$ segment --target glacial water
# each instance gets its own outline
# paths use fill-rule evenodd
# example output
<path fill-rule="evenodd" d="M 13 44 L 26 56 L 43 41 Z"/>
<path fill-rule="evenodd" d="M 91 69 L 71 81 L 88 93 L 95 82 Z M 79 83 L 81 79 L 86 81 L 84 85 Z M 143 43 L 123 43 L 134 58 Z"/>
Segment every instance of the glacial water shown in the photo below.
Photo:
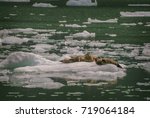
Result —
<path fill-rule="evenodd" d="M 150 8 L 148 4 L 144 5 L 137 5 L 131 4 L 125 7 L 108 7 L 110 6 L 105 7 L 101 6 L 97 7 L 61 7 L 49 8 L 33 7 L 31 3 L 21 4 L 23 3 L 0 3 L 0 88 L 1 92 L 0 96 L 0 100 L 150 100 L 150 22 Z M 59 62 L 62 58 L 67 58 L 72 55 L 82 55 L 88 53 L 90 53 L 94 55 L 113 58 L 119 62 L 123 67 L 123 70 L 113 65 L 105 65 L 99 66 L 94 63 L 84 62 L 83 63 L 63 64 Z"/>

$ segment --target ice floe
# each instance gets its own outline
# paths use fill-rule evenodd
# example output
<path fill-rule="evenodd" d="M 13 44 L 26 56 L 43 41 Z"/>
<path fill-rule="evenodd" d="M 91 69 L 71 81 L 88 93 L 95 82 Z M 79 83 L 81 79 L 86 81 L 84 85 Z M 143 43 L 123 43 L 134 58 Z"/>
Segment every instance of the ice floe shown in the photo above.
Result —
<path fill-rule="evenodd" d="M 117 23 L 118 21 L 118 19 L 117 18 L 105 20 L 101 20 L 88 18 L 87 22 L 89 22 L 89 24 L 92 23 Z"/>
<path fill-rule="evenodd" d="M 48 65 L 34 66 L 29 66 L 17 68 L 13 71 L 19 73 L 21 73 L 25 72 L 26 73 L 47 73 L 43 75 L 46 76 L 53 78 L 59 78 L 67 80 L 74 80 L 83 81 L 83 82 L 88 80 L 99 81 L 115 81 L 119 78 L 121 78 L 125 76 L 127 74 L 122 70 L 121 70 L 117 67 L 115 65 L 111 65 L 111 64 L 99 66 L 94 63 L 84 62 L 77 62 L 79 63 L 64 64 L 60 63 L 56 63 L 52 65 Z"/>
<path fill-rule="evenodd" d="M 9 2 L 30 2 L 30 0 L 0 0 L 0 1 Z"/>
<path fill-rule="evenodd" d="M 128 6 L 135 7 L 149 7 L 150 5 L 150 4 L 128 4 Z"/>
<path fill-rule="evenodd" d="M 138 24 L 134 23 L 122 23 L 119 25 L 130 26 L 136 26 Z"/>
<path fill-rule="evenodd" d="M 42 57 L 42 56 L 31 53 L 23 52 L 15 52 L 11 54 L 6 58 L 8 59 L 6 59 L 0 63 L 0 68 L 8 68 L 13 69 L 18 67 L 27 66 L 33 66 L 41 64 L 48 64 L 53 63 L 53 62 Z"/>
<path fill-rule="evenodd" d="M 120 15 L 123 17 L 150 17 L 150 11 L 138 11 L 134 12 L 120 12 Z"/>
<path fill-rule="evenodd" d="M 13 36 L 9 36 L 2 39 L 2 44 L 6 44 L 10 45 L 15 44 L 21 44 L 29 41 L 29 39 L 27 38 L 21 38 Z"/>
<path fill-rule="evenodd" d="M 55 6 L 49 3 L 35 3 L 31 6 L 36 7 L 43 7 L 54 8 L 58 6 Z"/>
<path fill-rule="evenodd" d="M 2 45 L 2 41 L 0 37 L 0 45 Z"/>
<path fill-rule="evenodd" d="M 150 56 L 150 47 L 148 48 L 147 46 L 145 49 L 144 47 L 142 54 L 145 56 Z"/>
<path fill-rule="evenodd" d="M 85 30 L 82 32 L 76 33 L 72 35 L 71 36 L 71 37 L 76 38 L 84 38 L 82 39 L 89 38 L 94 38 L 95 37 L 95 33 L 89 33 L 89 32 Z"/>
<path fill-rule="evenodd" d="M 65 24 L 65 27 L 69 27 L 76 28 L 87 27 L 86 25 L 82 25 L 74 24 Z"/>
<path fill-rule="evenodd" d="M 6 37 L 11 33 L 13 33 L 9 30 L 5 29 L 4 30 L 0 30 L 0 38 L 5 38 Z"/>
<path fill-rule="evenodd" d="M 33 74 L 26 74 L 24 73 L 20 74 L 16 73 L 14 74 L 13 74 L 9 80 L 12 87 L 13 86 L 19 86 L 27 88 L 36 88 L 51 89 L 58 89 L 64 86 L 64 84 L 58 82 L 54 82 L 51 78 L 43 77 L 39 75 Z"/>
<path fill-rule="evenodd" d="M 48 51 L 54 47 L 55 47 L 55 45 L 43 44 L 37 44 L 30 47 L 35 48 L 31 51 L 36 52 L 40 52 L 40 53 Z"/>
<path fill-rule="evenodd" d="M 97 6 L 97 0 L 68 0 L 66 4 L 68 6 Z"/>
<path fill-rule="evenodd" d="M 13 13 L 9 14 L 11 16 L 16 16 L 18 14 L 11 14 Z"/>
<path fill-rule="evenodd" d="M 150 62 L 146 62 L 148 63 L 139 63 L 138 66 L 143 69 L 150 73 Z"/>
<path fill-rule="evenodd" d="M 116 37 L 117 35 L 118 34 L 113 34 L 105 33 L 105 35 L 107 35 L 111 37 Z"/>
<path fill-rule="evenodd" d="M 14 72 L 17 73 L 27 73 L 25 74 L 30 75 L 30 73 L 37 75 L 37 73 L 40 73 L 41 77 L 43 72 L 44 73 L 44 77 L 57 78 L 67 79 L 72 80 L 81 80 L 86 81 L 86 80 L 105 81 L 115 81 L 119 78 L 121 78 L 125 76 L 126 74 L 124 70 L 119 68 L 114 65 L 110 64 L 98 66 L 95 62 L 79 62 L 67 64 L 62 63 L 58 61 L 52 61 L 44 58 L 39 55 L 38 55 L 31 53 L 20 52 L 16 52 L 14 53 L 13 53 L 0 63 L 0 66 L 4 68 L 14 68 Z"/>

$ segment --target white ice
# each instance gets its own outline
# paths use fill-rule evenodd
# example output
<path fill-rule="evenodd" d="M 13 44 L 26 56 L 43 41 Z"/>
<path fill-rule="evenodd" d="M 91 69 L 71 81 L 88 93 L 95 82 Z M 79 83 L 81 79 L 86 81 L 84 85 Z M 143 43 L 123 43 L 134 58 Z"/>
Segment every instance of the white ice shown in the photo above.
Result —
<path fill-rule="evenodd" d="M 150 62 L 146 62 L 148 63 L 139 63 L 138 66 L 143 69 L 150 73 Z"/>
<path fill-rule="evenodd" d="M 85 30 L 82 32 L 76 33 L 72 35 L 74 39 L 75 38 L 94 38 L 95 37 L 95 33 L 89 33 L 89 32 Z"/>
<path fill-rule="evenodd" d="M 120 12 L 120 15 L 123 17 L 150 17 L 150 11 L 138 11 L 134 12 Z"/>
<path fill-rule="evenodd" d="M 150 4 L 128 4 L 128 6 L 135 7 L 149 7 L 150 5 Z"/>
<path fill-rule="evenodd" d="M 29 39 L 27 38 L 21 38 L 13 36 L 9 36 L 2 39 L 2 44 L 9 44 L 7 45 L 16 44 L 21 44 L 29 41 Z"/>
<path fill-rule="evenodd" d="M 45 58 L 39 55 L 38 55 L 31 53 L 20 52 L 16 52 L 14 53 L 13 53 L 0 63 L 0 67 L 14 69 L 14 73 L 25 73 L 28 75 L 30 75 L 30 73 L 37 75 L 37 73 L 43 74 L 45 78 L 46 77 L 59 78 L 73 80 L 94 80 L 99 81 L 97 80 L 104 81 L 115 81 L 119 78 L 121 78 L 125 76 L 126 74 L 124 69 L 121 69 L 116 66 L 111 64 L 103 65 L 98 65 L 94 62 L 79 62 L 67 64 L 62 63 L 58 61 L 52 61 Z"/>
<path fill-rule="evenodd" d="M 9 2 L 30 2 L 30 0 L 0 0 L 0 1 Z"/>
<path fill-rule="evenodd" d="M 74 24 L 65 24 L 65 27 L 69 27 L 76 28 L 87 27 L 86 25 L 82 25 Z"/>
<path fill-rule="evenodd" d="M 8 68 L 13 69 L 18 67 L 27 66 L 32 66 L 44 64 L 50 64 L 50 63 L 52 64 L 53 62 L 42 57 L 42 56 L 31 53 L 23 52 L 15 52 L 11 54 L 7 57 L 7 58 L 0 63 L 0 68 Z"/>
<path fill-rule="evenodd" d="M 54 8 L 58 6 L 55 6 L 49 3 L 35 3 L 31 6 L 36 7 L 43 7 Z"/>
<path fill-rule="evenodd" d="M 36 52 L 42 53 L 48 51 L 53 48 L 55 47 L 55 45 L 43 44 L 37 44 L 30 47 L 35 48 L 31 51 Z"/>
<path fill-rule="evenodd" d="M 118 21 L 118 19 L 117 18 L 105 20 L 94 19 L 88 18 L 87 22 L 89 22 L 89 24 L 92 23 L 117 23 Z"/>
<path fill-rule="evenodd" d="M 68 6 L 97 6 L 97 0 L 68 0 L 66 4 Z M 92 3 L 92 1 L 93 1 L 93 2 Z"/>
<path fill-rule="evenodd" d="M 138 24 L 134 23 L 122 23 L 119 25 L 128 26 L 136 26 Z"/>

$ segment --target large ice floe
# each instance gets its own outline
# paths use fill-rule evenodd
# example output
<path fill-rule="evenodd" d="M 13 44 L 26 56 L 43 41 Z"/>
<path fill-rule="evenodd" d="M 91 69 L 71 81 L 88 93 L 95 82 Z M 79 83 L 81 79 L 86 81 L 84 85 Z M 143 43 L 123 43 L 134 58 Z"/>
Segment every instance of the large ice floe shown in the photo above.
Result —
<path fill-rule="evenodd" d="M 123 17 L 150 17 L 150 11 L 138 11 L 134 12 L 120 12 L 120 15 Z"/>
<path fill-rule="evenodd" d="M 126 74 L 125 69 L 118 68 L 117 66 L 110 64 L 102 65 L 98 65 L 94 62 L 78 62 L 66 64 L 58 61 L 52 61 L 45 58 L 39 55 L 33 54 L 34 53 L 20 52 L 17 52 L 10 54 L 7 58 L 0 63 L 0 68 L 2 69 L 3 68 L 12 70 L 12 74 L 9 77 L 9 82 L 11 82 L 11 85 L 18 86 L 33 88 L 46 88 L 50 89 L 59 88 L 66 85 L 58 81 L 61 81 L 59 80 L 69 81 L 88 82 L 99 82 L 103 81 L 108 82 L 113 82 L 117 81 L 118 78 L 123 78 Z"/>
<path fill-rule="evenodd" d="M 97 6 L 97 0 L 68 0 L 66 4 L 68 6 Z"/>
<path fill-rule="evenodd" d="M 53 8 L 58 7 L 49 3 L 35 3 L 31 6 L 36 7 L 46 7 Z"/>

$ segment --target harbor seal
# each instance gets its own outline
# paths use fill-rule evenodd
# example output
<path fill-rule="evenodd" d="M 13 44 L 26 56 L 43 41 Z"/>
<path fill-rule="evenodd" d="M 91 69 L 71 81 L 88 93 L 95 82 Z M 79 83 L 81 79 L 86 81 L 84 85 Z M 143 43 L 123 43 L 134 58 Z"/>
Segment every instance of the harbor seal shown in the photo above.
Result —
<path fill-rule="evenodd" d="M 97 57 L 88 53 L 84 55 L 82 55 L 72 56 L 68 59 L 61 60 L 60 62 L 67 63 L 80 62 L 94 62 Z"/>
<path fill-rule="evenodd" d="M 94 62 L 98 65 L 111 64 L 113 64 L 120 68 L 122 68 L 122 66 L 116 61 L 110 58 L 100 57 L 94 56 L 96 55 L 92 55 L 88 53 L 84 55 L 82 55 L 70 56 L 70 58 L 68 59 L 64 59 L 59 62 L 65 63 L 69 63 L 80 62 Z"/>
<path fill-rule="evenodd" d="M 113 64 L 120 68 L 122 68 L 122 66 L 116 61 L 110 58 L 105 58 L 99 57 L 95 59 L 96 64 L 99 65 L 109 64 Z"/>

